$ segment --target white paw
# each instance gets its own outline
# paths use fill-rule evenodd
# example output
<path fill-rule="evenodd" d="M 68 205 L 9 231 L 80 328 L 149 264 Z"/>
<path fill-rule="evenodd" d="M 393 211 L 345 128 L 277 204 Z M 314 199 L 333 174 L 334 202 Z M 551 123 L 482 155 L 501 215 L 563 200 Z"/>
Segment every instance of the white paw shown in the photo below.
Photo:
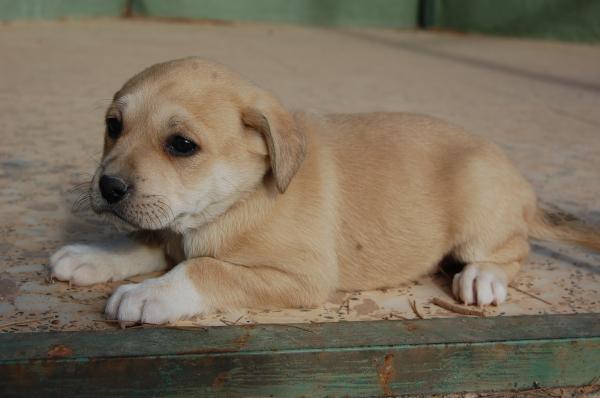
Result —
<path fill-rule="evenodd" d="M 71 244 L 63 247 L 51 256 L 49 265 L 51 272 L 51 276 L 59 280 L 68 281 L 76 285 L 88 285 L 105 282 L 111 280 L 114 276 L 114 268 L 106 263 L 106 259 L 105 252 L 94 246 L 83 244 Z"/>
<path fill-rule="evenodd" d="M 487 265 L 468 264 L 462 271 L 454 276 L 452 290 L 456 299 L 466 304 L 475 304 L 482 306 L 493 304 L 498 305 L 504 302 L 507 296 L 507 276 L 499 267 Z"/>
<path fill-rule="evenodd" d="M 185 264 L 181 264 L 162 277 L 147 280 L 139 284 L 127 284 L 119 287 L 110 298 L 106 306 L 106 313 L 109 319 L 115 319 L 125 322 L 137 322 L 159 324 L 171 322 L 205 312 L 207 308 L 204 301 L 188 276 Z"/>
<path fill-rule="evenodd" d="M 51 276 L 59 280 L 68 281 L 76 285 L 88 285 L 110 281 L 121 280 L 131 276 L 165 269 L 167 262 L 161 248 L 144 246 L 126 238 L 121 238 L 101 243 L 91 244 L 75 244 L 64 246 L 51 256 L 49 264 Z"/>

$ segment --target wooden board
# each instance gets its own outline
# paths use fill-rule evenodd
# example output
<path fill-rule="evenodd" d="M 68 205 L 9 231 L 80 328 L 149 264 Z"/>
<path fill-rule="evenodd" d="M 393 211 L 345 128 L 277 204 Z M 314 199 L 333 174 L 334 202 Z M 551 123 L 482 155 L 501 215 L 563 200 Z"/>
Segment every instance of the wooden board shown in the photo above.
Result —
<path fill-rule="evenodd" d="M 600 314 L 439 319 L 400 321 L 346 322 L 320 324 L 236 326 L 190 330 L 156 328 L 110 331 L 0 334 L 0 396 L 64 396 L 65 392 L 79 396 L 216 396 L 358 396 L 514 389 L 543 386 L 583 385 L 600 375 Z"/>

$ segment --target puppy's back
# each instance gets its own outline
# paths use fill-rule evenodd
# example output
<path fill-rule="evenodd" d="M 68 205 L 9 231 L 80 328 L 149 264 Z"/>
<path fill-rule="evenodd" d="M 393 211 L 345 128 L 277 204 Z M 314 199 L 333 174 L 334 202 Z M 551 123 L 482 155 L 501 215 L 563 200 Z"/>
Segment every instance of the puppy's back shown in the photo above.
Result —
<path fill-rule="evenodd" d="M 443 256 L 451 252 L 456 243 L 457 230 L 473 214 L 463 211 L 464 207 L 475 210 L 477 204 L 464 203 L 487 189 L 485 174 L 497 168 L 502 176 L 523 188 L 522 179 L 498 147 L 451 124 L 435 118 L 409 113 L 367 113 L 350 115 L 336 114 L 326 116 L 317 137 L 329 150 L 338 171 L 338 262 L 344 268 L 341 289 L 372 288 L 397 285 L 434 268 Z M 484 170 L 482 177 L 471 178 L 480 169 Z"/>

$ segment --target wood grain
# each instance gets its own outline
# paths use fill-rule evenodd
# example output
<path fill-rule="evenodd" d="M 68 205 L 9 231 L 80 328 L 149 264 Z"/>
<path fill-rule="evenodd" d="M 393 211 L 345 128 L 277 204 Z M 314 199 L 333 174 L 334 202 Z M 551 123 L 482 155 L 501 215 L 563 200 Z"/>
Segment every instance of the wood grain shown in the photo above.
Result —
<path fill-rule="evenodd" d="M 277 325 L 219 327 L 196 331 L 167 329 L 144 329 L 104 332 L 25 333 L 0 335 L 0 396 L 63 396 L 67 390 L 79 396 L 216 396 L 354 396 L 527 388 L 535 384 L 545 386 L 579 385 L 587 383 L 600 373 L 600 314 L 565 315 L 365 322 L 349 322 L 303 325 L 303 329 Z M 64 355 L 55 356 L 57 346 Z"/>

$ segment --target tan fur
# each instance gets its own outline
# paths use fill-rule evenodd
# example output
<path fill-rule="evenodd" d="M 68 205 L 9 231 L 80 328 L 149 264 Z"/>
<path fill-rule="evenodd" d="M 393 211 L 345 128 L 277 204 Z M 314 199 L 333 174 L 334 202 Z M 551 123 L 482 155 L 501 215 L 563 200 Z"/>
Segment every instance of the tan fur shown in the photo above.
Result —
<path fill-rule="evenodd" d="M 600 235 L 597 231 L 571 215 L 565 213 L 558 209 L 538 209 L 536 214 L 530 225 L 530 236 L 536 239 L 555 241 L 563 241 L 583 246 L 596 251 L 600 251 Z"/>
<path fill-rule="evenodd" d="M 117 94 L 108 114 L 122 113 L 125 133 L 114 143 L 107 139 L 102 171 L 126 176 L 137 183 L 130 207 L 120 215 L 139 229 L 162 229 L 167 253 L 181 263 L 188 264 L 187 273 L 208 304 L 204 311 L 242 307 L 296 307 L 320 305 L 334 290 L 359 290 L 401 285 L 433 270 L 446 254 L 492 272 L 503 272 L 510 281 L 529 253 L 528 237 L 532 230 L 540 238 L 554 237 L 585 243 L 584 237 L 570 239 L 572 232 L 558 232 L 540 219 L 533 190 L 498 147 L 445 122 L 430 117 L 413 114 L 381 113 L 323 116 L 289 112 L 271 95 L 220 66 L 194 57 L 153 66 L 129 81 Z M 185 133 L 201 145 L 201 153 L 189 158 L 173 158 L 163 152 L 163 139 L 174 132 Z M 216 201 L 191 210 L 182 204 L 204 189 L 218 172 L 222 191 L 233 188 L 225 194 L 206 193 Z M 144 195 L 159 195 L 173 214 L 160 213 L 153 222 L 142 207 L 135 207 Z M 169 128 L 169 117 L 178 116 L 170 122 L 180 130 Z"/>

